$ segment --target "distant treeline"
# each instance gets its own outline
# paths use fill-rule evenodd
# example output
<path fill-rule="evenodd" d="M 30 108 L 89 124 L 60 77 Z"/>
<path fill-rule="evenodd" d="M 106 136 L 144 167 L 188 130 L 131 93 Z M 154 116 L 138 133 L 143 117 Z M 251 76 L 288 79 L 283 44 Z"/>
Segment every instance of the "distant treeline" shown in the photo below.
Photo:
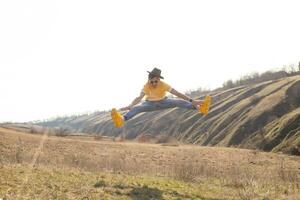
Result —
<path fill-rule="evenodd" d="M 222 87 L 218 88 L 212 91 L 218 91 L 246 85 L 256 84 L 259 83 L 272 80 L 276 80 L 282 78 L 290 76 L 300 75 L 300 61 L 297 67 L 294 63 L 288 66 L 284 66 L 281 70 L 273 71 L 267 71 L 263 73 L 253 72 L 242 76 L 238 79 L 234 81 L 235 80 L 228 80 L 223 83 Z M 210 89 L 200 87 L 196 90 L 191 90 L 186 92 L 186 94 L 194 98 L 194 97 L 198 97 L 206 94 L 212 92 Z"/>
<path fill-rule="evenodd" d="M 252 84 L 255 84 L 266 81 L 274 80 L 290 76 L 299 75 L 300 75 L 300 62 L 297 68 L 295 65 L 284 66 L 280 71 L 267 71 L 263 73 L 259 74 L 258 72 L 251 73 L 243 76 L 239 79 L 235 81 L 231 80 L 229 80 L 223 83 L 223 85 L 222 89 L 227 89 L 240 86 Z"/>

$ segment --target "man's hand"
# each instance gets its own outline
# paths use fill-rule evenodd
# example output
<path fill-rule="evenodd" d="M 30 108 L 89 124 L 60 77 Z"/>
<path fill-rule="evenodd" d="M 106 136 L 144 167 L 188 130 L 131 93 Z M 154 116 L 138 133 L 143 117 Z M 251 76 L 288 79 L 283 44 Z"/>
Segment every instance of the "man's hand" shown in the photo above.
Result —
<path fill-rule="evenodd" d="M 131 109 L 133 107 L 129 106 L 124 107 L 119 109 L 121 111 L 126 111 Z"/>
<path fill-rule="evenodd" d="M 130 105 L 119 109 L 121 111 L 125 111 L 133 109 L 131 108 L 133 107 L 137 104 L 140 103 L 140 102 L 143 98 L 145 95 L 146 94 L 142 91 L 141 90 L 140 96 L 136 97 L 132 103 Z"/>
<path fill-rule="evenodd" d="M 201 100 L 194 100 L 193 99 L 192 104 L 195 108 L 199 109 L 199 108 L 203 103 L 203 101 Z"/>

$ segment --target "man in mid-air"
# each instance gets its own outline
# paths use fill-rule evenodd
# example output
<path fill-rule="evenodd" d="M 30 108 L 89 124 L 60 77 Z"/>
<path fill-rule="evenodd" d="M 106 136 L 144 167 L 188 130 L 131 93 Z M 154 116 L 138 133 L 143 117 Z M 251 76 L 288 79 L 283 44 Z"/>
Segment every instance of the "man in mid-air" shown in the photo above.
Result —
<path fill-rule="evenodd" d="M 205 115 L 208 114 L 209 109 L 211 101 L 211 97 L 206 95 L 204 101 L 200 100 L 195 100 L 179 92 L 166 83 L 160 80 L 164 79 L 161 75 L 161 69 L 154 68 L 150 73 L 148 70 L 148 81 L 144 86 L 139 96 L 134 99 L 132 103 L 128 106 L 118 109 L 121 111 L 129 111 L 123 115 L 114 108 L 111 112 L 111 116 L 115 126 L 119 128 L 123 126 L 125 121 L 127 121 L 132 118 L 136 115 L 143 112 L 147 112 L 164 109 L 178 107 L 188 109 L 194 109 Z M 166 97 L 167 91 L 181 99 L 170 98 Z M 146 96 L 144 103 L 139 104 L 145 96 Z"/>

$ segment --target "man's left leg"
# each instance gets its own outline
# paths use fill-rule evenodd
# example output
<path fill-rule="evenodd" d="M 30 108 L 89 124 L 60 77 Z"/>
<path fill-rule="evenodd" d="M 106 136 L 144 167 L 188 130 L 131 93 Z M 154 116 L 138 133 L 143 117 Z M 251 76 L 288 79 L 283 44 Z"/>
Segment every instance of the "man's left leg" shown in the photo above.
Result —
<path fill-rule="evenodd" d="M 210 96 L 206 96 L 202 104 L 197 105 L 197 108 L 190 102 L 183 100 L 179 99 L 175 99 L 167 98 L 163 100 L 160 101 L 160 106 L 163 108 L 171 108 L 178 107 L 188 109 L 195 109 L 197 110 L 204 115 L 207 115 L 209 111 L 211 102 L 211 98 Z"/>
<path fill-rule="evenodd" d="M 191 104 L 193 103 L 183 100 L 179 99 L 175 99 L 167 98 L 165 99 L 160 101 L 160 107 L 163 108 L 172 108 L 176 107 L 188 109 L 197 109 Z"/>

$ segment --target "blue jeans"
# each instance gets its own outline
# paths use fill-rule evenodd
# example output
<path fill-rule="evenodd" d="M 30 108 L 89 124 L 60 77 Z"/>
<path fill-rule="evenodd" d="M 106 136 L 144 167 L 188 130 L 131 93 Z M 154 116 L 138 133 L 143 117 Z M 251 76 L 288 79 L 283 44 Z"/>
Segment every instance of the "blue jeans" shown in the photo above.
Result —
<path fill-rule="evenodd" d="M 130 119 L 136 115 L 140 113 L 145 112 L 160 110 L 170 108 L 178 107 L 188 109 L 197 109 L 189 102 L 184 100 L 176 99 L 165 98 L 165 99 L 158 101 L 146 101 L 139 105 L 134 107 L 128 112 L 124 115 L 124 119 L 125 121 Z"/>

